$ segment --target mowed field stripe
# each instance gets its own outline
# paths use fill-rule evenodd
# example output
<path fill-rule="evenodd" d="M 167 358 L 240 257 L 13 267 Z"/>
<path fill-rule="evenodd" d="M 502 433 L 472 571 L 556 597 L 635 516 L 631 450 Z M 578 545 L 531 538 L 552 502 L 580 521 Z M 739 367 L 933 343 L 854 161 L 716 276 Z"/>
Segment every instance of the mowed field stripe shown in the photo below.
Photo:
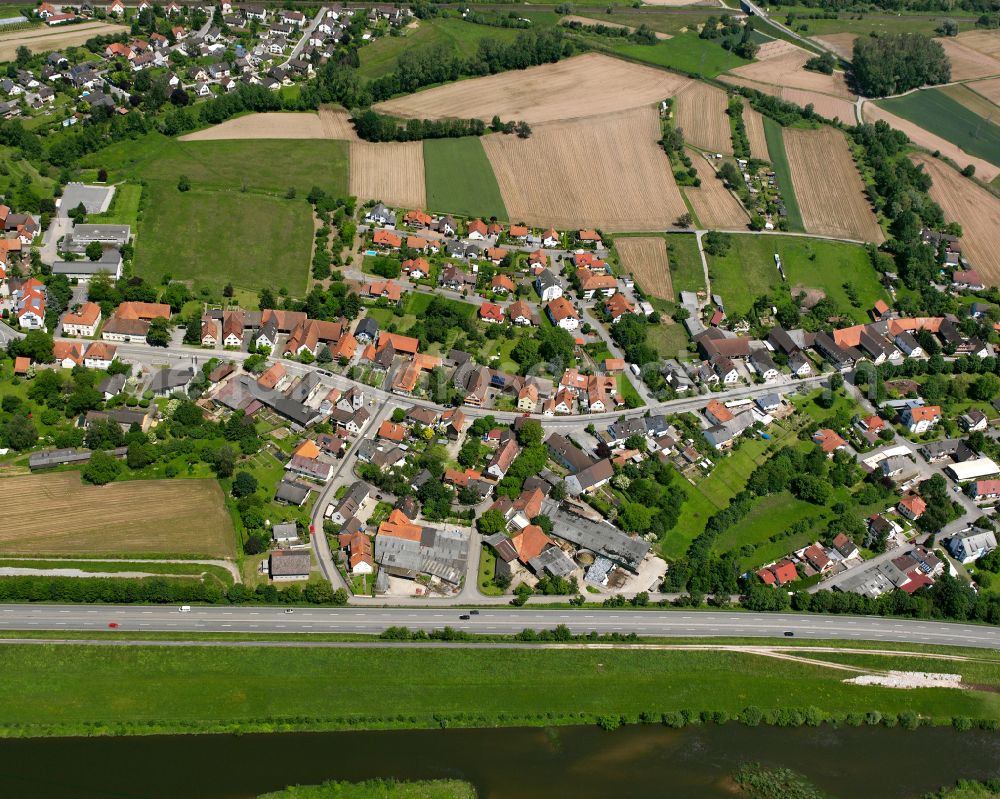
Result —
<path fill-rule="evenodd" d="M 483 137 L 483 144 L 495 174 L 510 218 L 531 224 L 567 228 L 594 226 L 611 231 L 633 231 L 664 230 L 687 210 L 672 176 L 669 160 L 657 142 L 661 136 L 659 112 L 650 106 L 608 115 L 538 125 L 528 140 L 498 133 Z"/>

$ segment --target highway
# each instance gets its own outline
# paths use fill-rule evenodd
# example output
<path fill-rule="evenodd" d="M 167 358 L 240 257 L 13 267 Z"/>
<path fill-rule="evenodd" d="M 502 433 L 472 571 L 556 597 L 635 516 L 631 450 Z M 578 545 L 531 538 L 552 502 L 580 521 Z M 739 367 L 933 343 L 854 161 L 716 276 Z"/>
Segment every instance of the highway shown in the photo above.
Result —
<path fill-rule="evenodd" d="M 798 639 L 898 642 L 1000 649 L 1000 627 L 869 617 L 778 614 L 715 611 L 649 610 L 484 609 L 466 621 L 458 618 L 468 611 L 452 608 L 296 608 L 291 612 L 281 607 L 195 607 L 183 614 L 177 606 L 0 605 L 0 630 L 107 631 L 112 623 L 123 636 L 136 632 L 205 633 L 343 633 L 376 634 L 394 625 L 430 631 L 448 626 L 461 630 L 487 634 L 512 634 L 527 628 L 542 630 L 565 624 L 575 633 L 634 633 L 644 636 L 679 637 L 783 637 L 788 630 Z"/>

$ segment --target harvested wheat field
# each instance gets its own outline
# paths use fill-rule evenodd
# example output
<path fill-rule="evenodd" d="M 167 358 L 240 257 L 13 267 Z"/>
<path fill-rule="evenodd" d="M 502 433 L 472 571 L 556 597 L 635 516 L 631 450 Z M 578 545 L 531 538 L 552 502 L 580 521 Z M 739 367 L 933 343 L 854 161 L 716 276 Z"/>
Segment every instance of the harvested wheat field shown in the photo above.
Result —
<path fill-rule="evenodd" d="M 63 28 L 33 28 L 0 35 L 0 61 L 14 61 L 18 47 L 24 46 L 36 53 L 54 50 L 59 50 L 83 44 L 89 39 L 99 36 L 109 36 L 129 31 L 128 26 L 107 24 L 100 22 L 86 22 Z"/>
<path fill-rule="evenodd" d="M 851 60 L 853 53 L 853 46 L 858 34 L 845 32 L 843 33 L 825 34 L 821 36 L 813 36 L 812 39 L 832 50 L 838 55 L 847 60 Z"/>
<path fill-rule="evenodd" d="M 849 90 L 843 73 L 836 71 L 830 76 L 804 69 L 805 62 L 814 55 L 790 44 L 791 48 L 774 57 L 742 66 L 732 70 L 728 74 L 767 84 L 829 94 L 853 101 L 855 97 Z"/>
<path fill-rule="evenodd" d="M 732 154 L 731 132 L 727 113 L 727 94 L 722 90 L 696 80 L 684 88 L 675 96 L 675 125 L 683 130 L 685 141 L 716 153 Z"/>
<path fill-rule="evenodd" d="M 315 113 L 281 112 L 267 112 L 250 114 L 234 118 L 208 128 L 179 137 L 183 141 L 200 141 L 242 139 L 318 139 L 333 138 L 327 135 L 319 116 Z"/>
<path fill-rule="evenodd" d="M 1000 200 L 944 163 L 922 153 L 916 153 L 910 156 L 915 163 L 923 164 L 933 182 L 930 191 L 930 197 L 942 207 L 946 220 L 959 223 L 963 230 L 962 242 L 963 254 L 989 285 L 1000 286 Z"/>
<path fill-rule="evenodd" d="M 811 233 L 880 243 L 885 239 L 864 192 L 864 187 L 843 133 L 826 126 L 815 130 L 788 128 L 783 129 L 784 143 L 794 189 L 806 231 Z"/>
<path fill-rule="evenodd" d="M 402 117 L 435 118 L 479 118 L 489 121 L 496 114 L 504 120 L 525 120 L 531 124 L 596 115 L 653 104 L 675 94 L 691 81 L 686 78 L 661 70 L 630 63 L 619 59 L 593 53 L 578 56 L 555 63 L 448 84 L 377 104 L 375 110 Z"/>
<path fill-rule="evenodd" d="M 350 141 L 360 141 L 353 126 L 350 122 L 350 114 L 341 108 L 322 107 L 317 111 L 326 138 Z"/>
<path fill-rule="evenodd" d="M 423 141 L 409 142 L 388 142 L 384 143 L 354 142 L 350 143 L 350 193 L 364 200 L 379 200 L 389 204 L 412 208 L 423 208 L 426 204 Z"/>
<path fill-rule="evenodd" d="M 701 187 L 684 187 L 683 191 L 692 206 L 702 228 L 723 229 L 745 229 L 749 221 L 749 217 L 741 202 L 728 191 L 716 174 L 714 169 L 700 153 L 689 149 L 688 153 L 701 181 Z"/>
<path fill-rule="evenodd" d="M 838 97 L 818 92 L 785 87 L 780 90 L 779 96 L 784 100 L 804 108 L 811 103 L 815 112 L 821 116 L 831 120 L 837 118 L 848 126 L 856 123 L 856 115 L 854 102 Z"/>
<path fill-rule="evenodd" d="M 633 33 L 637 29 L 633 26 L 617 23 L 602 19 L 596 19 L 575 15 L 568 15 L 560 18 L 560 23 L 580 23 L 581 25 L 590 27 L 598 25 L 611 28 L 623 29 Z M 662 40 L 667 40 L 673 38 L 670 34 L 654 31 L 655 38 Z"/>
<path fill-rule="evenodd" d="M 995 37 L 1000 31 L 971 31 L 955 37 L 949 37 L 934 39 L 942 45 L 951 63 L 951 81 L 961 81 L 995 76 L 1000 75 L 1000 57 L 987 46 L 991 40 L 983 37 Z"/>
<path fill-rule="evenodd" d="M 528 140 L 497 133 L 481 139 L 495 174 L 510 218 L 536 225 L 569 228 L 595 226 L 610 231 L 664 230 L 687 211 L 673 178 L 669 159 L 657 143 L 661 135 L 658 111 L 650 106 L 597 117 L 538 125 Z"/>
<path fill-rule="evenodd" d="M 619 237 L 614 240 L 623 267 L 637 282 L 644 292 L 653 296 L 672 301 L 674 297 L 665 240 L 661 237 Z"/>
<path fill-rule="evenodd" d="M 995 105 L 1000 106 L 1000 78 L 985 80 L 967 84 L 967 87 L 976 93 Z"/>
<path fill-rule="evenodd" d="M 199 479 L 143 480 L 113 483 L 99 487 L 82 484 L 79 471 L 5 478 L 0 485 L 5 496 L 20 498 L 5 508 L 5 523 L 0 528 L 0 552 L 42 555 L 125 554 L 227 556 L 234 555 L 234 531 L 219 484 L 215 480 Z"/>
<path fill-rule="evenodd" d="M 748 100 L 743 98 L 743 119 L 752 157 L 764 160 L 770 160 L 763 124 L 763 118 L 761 114 L 752 108 Z"/>
<path fill-rule="evenodd" d="M 991 181 L 1000 174 L 1000 167 L 982 159 L 971 155 L 949 141 L 930 132 L 910 121 L 897 116 L 873 103 L 866 102 L 863 107 L 863 115 L 866 122 L 884 120 L 892 127 L 906 134 L 914 143 L 931 151 L 938 151 L 962 166 L 973 164 L 976 168 L 976 175 L 987 182 Z"/>

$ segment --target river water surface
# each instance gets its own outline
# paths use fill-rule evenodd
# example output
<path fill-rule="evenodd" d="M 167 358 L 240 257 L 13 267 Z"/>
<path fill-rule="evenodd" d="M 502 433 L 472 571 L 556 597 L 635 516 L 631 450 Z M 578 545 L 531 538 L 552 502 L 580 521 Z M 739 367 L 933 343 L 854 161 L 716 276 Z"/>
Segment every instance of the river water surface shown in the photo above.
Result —
<path fill-rule="evenodd" d="M 43 799 L 244 799 L 291 784 L 318 783 L 328 779 L 361 780 L 378 777 L 403 779 L 460 778 L 474 783 L 482 799 L 624 799 L 635 797 L 710 799 L 733 796 L 729 775 L 744 761 L 794 768 L 837 799 L 900 799 L 916 797 L 962 778 L 1000 777 L 1000 735 L 979 732 L 957 733 L 950 729 L 816 728 L 781 729 L 730 724 L 673 730 L 660 726 L 633 726 L 606 733 L 594 727 L 285 734 L 0 740 L 0 797 Z"/>

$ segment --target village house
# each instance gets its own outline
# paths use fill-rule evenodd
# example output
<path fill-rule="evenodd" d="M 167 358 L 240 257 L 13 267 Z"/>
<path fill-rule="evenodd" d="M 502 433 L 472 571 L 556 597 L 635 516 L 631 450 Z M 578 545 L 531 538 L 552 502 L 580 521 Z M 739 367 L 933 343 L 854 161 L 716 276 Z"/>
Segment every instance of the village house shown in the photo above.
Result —
<path fill-rule="evenodd" d="M 579 327 L 580 321 L 579 314 L 573 306 L 566 298 L 560 296 L 548 303 L 545 310 L 548 316 L 554 325 L 569 331 L 575 330 Z"/>
<path fill-rule="evenodd" d="M 68 311 L 63 314 L 61 321 L 63 335 L 91 338 L 95 335 L 101 320 L 101 307 L 95 302 L 86 302 L 75 310 Z"/>
<path fill-rule="evenodd" d="M 919 435 L 925 433 L 941 420 L 941 407 L 936 405 L 928 406 L 906 406 L 900 415 L 900 421 L 911 433 Z"/>

